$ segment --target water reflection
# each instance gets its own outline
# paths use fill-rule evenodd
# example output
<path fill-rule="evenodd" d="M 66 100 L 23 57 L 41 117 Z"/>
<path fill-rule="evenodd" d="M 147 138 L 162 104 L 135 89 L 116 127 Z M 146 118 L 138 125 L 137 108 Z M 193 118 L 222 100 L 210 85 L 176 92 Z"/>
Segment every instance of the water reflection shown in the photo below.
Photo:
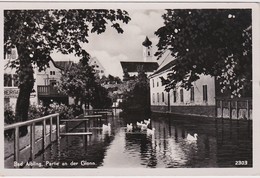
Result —
<path fill-rule="evenodd" d="M 111 123 L 111 134 L 102 134 L 101 124 L 93 123 L 89 130 L 94 134 L 90 136 L 68 136 L 61 139 L 60 143 L 52 145 L 45 153 L 36 159 L 52 161 L 58 160 L 62 162 L 78 161 L 79 162 L 83 160 L 96 163 L 93 165 L 78 165 L 72 167 L 97 167 L 101 168 L 112 167 L 116 168 L 121 167 L 127 168 L 144 167 L 158 168 L 165 167 L 169 168 L 186 167 L 236 167 L 235 162 L 240 160 L 249 162 L 244 167 L 252 167 L 252 123 L 238 121 L 220 120 L 216 121 L 195 119 L 169 116 L 168 117 L 156 116 L 152 116 L 150 128 L 155 128 L 155 135 L 147 135 L 146 132 L 136 128 L 136 122 L 147 118 L 139 116 L 129 116 L 126 118 L 109 118 L 107 122 Z M 187 140 L 187 134 L 195 135 L 193 134 L 198 133 L 198 141 L 191 141 Z M 133 131 L 127 132 L 126 125 L 133 122 L 134 127 Z M 70 165 L 66 166 L 62 166 L 62 168 L 70 168 Z M 79 130 L 84 128 L 80 126 Z"/>

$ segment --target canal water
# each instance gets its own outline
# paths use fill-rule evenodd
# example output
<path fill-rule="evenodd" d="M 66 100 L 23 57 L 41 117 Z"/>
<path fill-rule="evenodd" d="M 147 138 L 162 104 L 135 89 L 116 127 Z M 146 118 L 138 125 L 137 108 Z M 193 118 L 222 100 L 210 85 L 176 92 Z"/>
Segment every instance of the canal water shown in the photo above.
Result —
<path fill-rule="evenodd" d="M 252 122 L 244 121 L 217 120 L 194 118 L 187 118 L 180 116 L 165 116 L 155 115 L 151 116 L 151 121 L 150 128 L 155 128 L 154 134 L 148 135 L 146 131 L 142 131 L 135 127 L 137 122 L 148 118 L 140 115 L 129 115 L 126 117 L 111 117 L 102 123 L 91 122 L 89 131 L 93 133 L 91 136 L 66 136 L 61 139 L 59 143 L 52 144 L 44 153 L 36 158 L 35 162 L 42 162 L 43 167 L 64 168 L 148 168 L 180 168 L 233 167 L 252 167 Z M 111 123 L 111 131 L 103 132 L 100 126 L 104 123 Z M 191 141 L 187 139 L 188 134 L 193 135 L 198 134 L 197 141 Z M 127 131 L 126 125 L 132 122 L 134 127 L 133 131 Z M 84 131 L 84 123 L 72 132 Z"/>

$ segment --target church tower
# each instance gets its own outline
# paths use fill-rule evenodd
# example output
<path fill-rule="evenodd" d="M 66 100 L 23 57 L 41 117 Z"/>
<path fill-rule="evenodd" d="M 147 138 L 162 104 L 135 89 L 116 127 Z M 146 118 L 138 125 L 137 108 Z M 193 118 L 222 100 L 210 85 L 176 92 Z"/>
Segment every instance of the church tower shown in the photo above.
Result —
<path fill-rule="evenodd" d="M 152 42 L 148 39 L 147 35 L 146 38 L 144 42 L 142 43 L 143 47 L 143 56 L 144 62 L 150 61 L 149 62 L 153 61 L 152 60 Z"/>

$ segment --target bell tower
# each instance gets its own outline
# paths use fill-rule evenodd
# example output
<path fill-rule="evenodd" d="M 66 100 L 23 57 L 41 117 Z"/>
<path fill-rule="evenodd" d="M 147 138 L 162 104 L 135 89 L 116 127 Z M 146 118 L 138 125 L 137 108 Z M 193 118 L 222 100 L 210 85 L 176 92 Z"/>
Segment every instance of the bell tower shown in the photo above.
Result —
<path fill-rule="evenodd" d="M 143 56 L 144 62 L 151 61 L 152 61 L 152 42 L 148 39 L 147 35 L 146 38 L 144 42 L 142 43 L 143 47 Z"/>

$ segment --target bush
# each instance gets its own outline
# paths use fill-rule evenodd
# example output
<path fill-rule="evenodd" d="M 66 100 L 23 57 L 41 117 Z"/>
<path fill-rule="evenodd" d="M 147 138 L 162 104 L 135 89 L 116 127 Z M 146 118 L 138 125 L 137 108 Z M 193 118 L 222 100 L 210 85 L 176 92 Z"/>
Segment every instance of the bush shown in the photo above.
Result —
<path fill-rule="evenodd" d="M 4 120 L 5 124 L 11 124 L 15 122 L 15 118 L 14 111 L 13 112 L 12 107 L 7 104 L 5 104 L 4 107 Z"/>
<path fill-rule="evenodd" d="M 48 107 L 46 107 L 41 104 L 37 105 L 31 105 L 29 106 L 28 115 L 28 120 L 30 120 L 42 117 L 48 115 L 47 108 Z"/>
<path fill-rule="evenodd" d="M 60 113 L 60 118 L 63 119 L 70 119 L 74 118 L 74 111 L 73 107 L 66 106 L 65 104 L 52 103 L 51 105 L 50 103 L 48 110 L 47 109 L 48 114 Z"/>
<path fill-rule="evenodd" d="M 11 124 L 15 123 L 15 119 L 14 110 L 13 112 L 12 107 L 7 104 L 5 104 L 4 107 L 4 123 L 7 124 Z M 6 138 L 11 139 L 13 134 L 13 130 L 6 130 L 8 131 L 4 131 L 4 134 Z"/>

